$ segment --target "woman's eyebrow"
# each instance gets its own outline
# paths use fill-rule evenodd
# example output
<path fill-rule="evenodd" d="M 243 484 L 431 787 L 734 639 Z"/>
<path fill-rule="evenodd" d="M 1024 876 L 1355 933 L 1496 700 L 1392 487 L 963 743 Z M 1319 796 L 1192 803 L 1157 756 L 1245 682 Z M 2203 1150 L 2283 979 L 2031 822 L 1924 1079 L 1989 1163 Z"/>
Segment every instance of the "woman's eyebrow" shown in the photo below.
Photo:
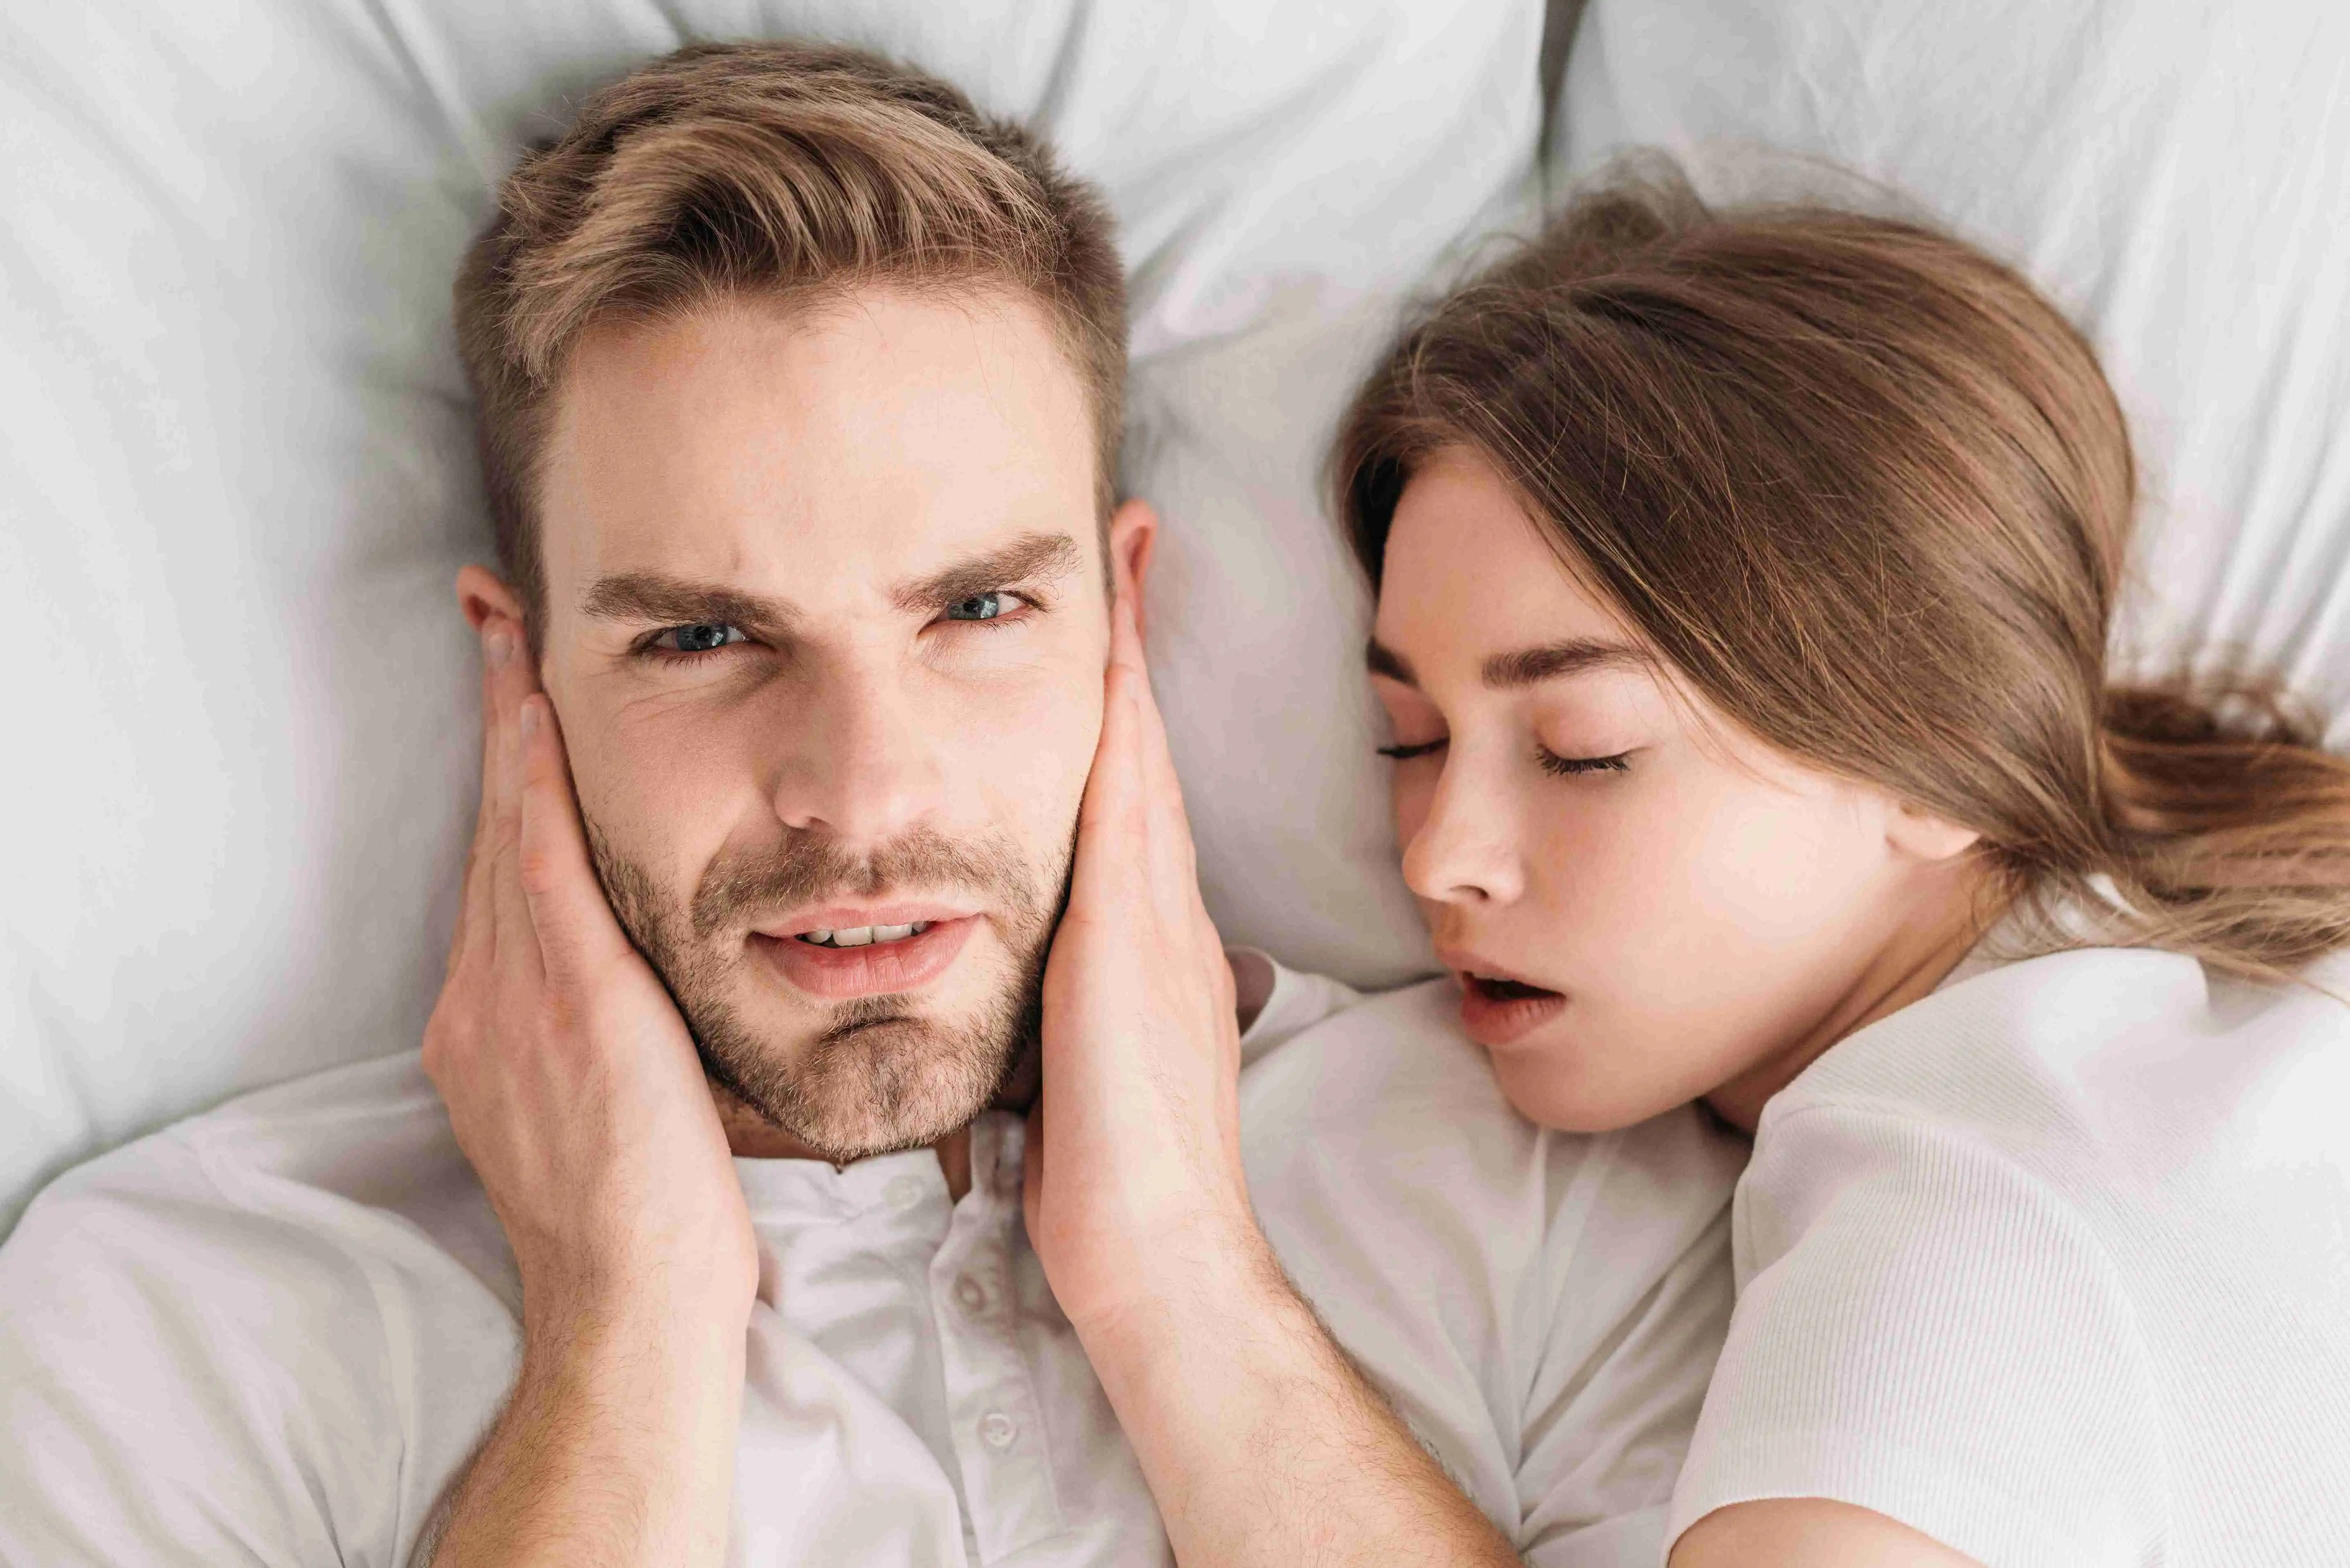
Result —
<path fill-rule="evenodd" d="M 1649 658 L 1632 645 L 1591 639 L 1577 638 L 1489 657 L 1481 667 L 1484 683 L 1494 690 L 1510 690 L 1536 685 L 1554 679 L 1599 669 L 1624 667 L 1648 668 Z"/>
<path fill-rule="evenodd" d="M 1409 661 L 1402 655 L 1387 647 L 1374 636 L 1368 640 L 1366 649 L 1366 665 L 1370 673 L 1386 677 L 1407 685 L 1418 686 L 1416 674 Z"/>
<path fill-rule="evenodd" d="M 1489 657 L 1481 667 L 1484 684 L 1498 691 L 1523 688 L 1561 677 L 1605 668 L 1649 666 L 1649 657 L 1632 645 L 1591 639 L 1573 639 Z M 1366 646 L 1366 664 L 1368 671 L 1414 687 L 1419 684 L 1410 661 L 1373 637 Z"/>

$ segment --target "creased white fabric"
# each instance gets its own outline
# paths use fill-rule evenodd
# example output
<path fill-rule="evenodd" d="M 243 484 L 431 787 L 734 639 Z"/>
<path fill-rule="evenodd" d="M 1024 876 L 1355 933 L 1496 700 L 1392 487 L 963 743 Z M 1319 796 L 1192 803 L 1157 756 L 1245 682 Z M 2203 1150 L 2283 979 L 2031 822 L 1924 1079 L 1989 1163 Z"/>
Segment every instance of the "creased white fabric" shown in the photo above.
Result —
<path fill-rule="evenodd" d="M 262 1083 L 414 1047 L 434 995 L 473 812 L 477 653 L 452 603 L 453 573 L 492 551 L 449 310 L 458 257 L 525 140 L 552 134 L 588 89 L 685 42 L 795 35 L 874 47 L 957 81 L 988 111 L 1033 122 L 1108 197 L 1129 269 L 1139 385 L 1161 354 L 1248 330 L 1284 297 L 1408 287 L 1449 244 L 1523 189 L 1536 153 L 1538 0 L 1263 5 L 1249 0 L 78 0 L 0 8 L 0 618 L 25 630 L 10 684 L 0 946 L 0 1234 L 38 1182 L 99 1150 Z M 1189 569 L 1154 589 L 1152 626 L 1198 628 L 1153 660 L 1164 693 L 1263 677 L 1264 625 L 1222 636 L 1264 585 L 1223 570 L 1271 535 L 1316 569 L 1284 591 L 1305 609 L 1274 638 L 1295 701 L 1178 724 L 1172 742 L 1196 791 L 1191 814 L 1225 934 L 1365 983 L 1393 984 L 1430 967 L 1388 849 L 1355 647 L 1360 588 L 1341 574 L 1307 483 L 1251 505 L 1129 464 L 1127 483 L 1162 506 Z M 1347 370 L 1328 360 L 1304 409 L 1258 403 L 1243 463 L 1270 450 L 1304 476 Z M 1149 403 L 1160 421 L 1226 406 L 1213 386 Z"/>
<path fill-rule="evenodd" d="M 0 1562 L 120 1568 L 154 1563 L 401 1565 L 509 1386 L 519 1353 L 519 1284 L 501 1232 L 411 1054 L 265 1091 L 105 1157 L 52 1187 L 0 1250 Z M 1441 1459 L 1542 1568 L 1608 1568 L 1647 1561 L 1729 1312 L 1728 1197 L 1739 1154 L 1685 1115 L 1599 1139 L 1538 1133 L 1512 1116 L 1435 987 L 1363 1001 L 1336 982 L 1283 973 L 1244 1043 L 1244 1155 L 1267 1233 L 1340 1339 Z M 762 1251 L 736 1468 L 731 1561 L 741 1565 L 1073 1568 L 1167 1561 L 1155 1505 L 1074 1333 L 1053 1302 L 1020 1219 L 1021 1122 L 992 1112 L 973 1127 L 972 1191 L 951 1204 L 935 1157 L 921 1150 L 856 1162 L 737 1161 Z"/>

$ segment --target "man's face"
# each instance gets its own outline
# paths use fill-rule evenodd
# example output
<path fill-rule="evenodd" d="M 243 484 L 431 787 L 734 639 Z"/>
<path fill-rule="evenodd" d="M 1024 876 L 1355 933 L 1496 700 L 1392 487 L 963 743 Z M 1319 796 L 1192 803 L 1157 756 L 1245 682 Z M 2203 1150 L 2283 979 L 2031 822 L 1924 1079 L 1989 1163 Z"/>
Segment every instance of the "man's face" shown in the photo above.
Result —
<path fill-rule="evenodd" d="M 559 716 L 600 874 L 624 926 L 669 982 L 716 1081 L 815 1151 L 840 1158 L 935 1141 L 984 1108 L 1034 1036 L 1040 973 L 1068 877 L 1075 820 L 1099 728 L 1107 630 L 1091 420 L 1082 385 L 1038 310 L 1022 300 L 872 290 L 833 301 L 722 303 L 681 320 L 601 328 L 585 337 L 567 368 L 540 479 L 545 603 L 542 677 Z"/>

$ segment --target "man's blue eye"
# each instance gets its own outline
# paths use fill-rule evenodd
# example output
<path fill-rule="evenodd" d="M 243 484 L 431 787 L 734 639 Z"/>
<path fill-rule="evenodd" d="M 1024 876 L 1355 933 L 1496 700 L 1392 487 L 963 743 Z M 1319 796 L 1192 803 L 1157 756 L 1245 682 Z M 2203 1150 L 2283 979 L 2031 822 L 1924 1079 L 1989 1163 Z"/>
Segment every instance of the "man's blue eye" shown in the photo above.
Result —
<path fill-rule="evenodd" d="M 677 652 L 691 654 L 710 651 L 744 639 L 743 635 L 734 627 L 722 623 L 697 623 L 668 628 L 656 638 L 656 645 Z"/>
<path fill-rule="evenodd" d="M 947 619 L 974 621 L 994 619 L 1005 612 L 1005 600 L 1012 597 L 1000 592 L 989 592 L 970 597 L 948 606 L 945 613 Z"/>

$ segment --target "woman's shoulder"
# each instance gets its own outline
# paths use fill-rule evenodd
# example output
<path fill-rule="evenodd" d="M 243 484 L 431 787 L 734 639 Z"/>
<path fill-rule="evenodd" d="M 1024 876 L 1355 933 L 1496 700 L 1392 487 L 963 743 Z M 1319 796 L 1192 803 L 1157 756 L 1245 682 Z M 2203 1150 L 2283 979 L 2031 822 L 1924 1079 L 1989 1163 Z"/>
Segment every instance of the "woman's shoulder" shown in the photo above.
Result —
<path fill-rule="evenodd" d="M 1839 1044 L 1766 1107 L 1736 1200 L 1732 1237 L 1739 1303 L 1675 1505 L 1677 1526 L 1747 1498 L 1812 1494 L 1874 1509 L 1988 1562 L 2058 1563 L 2154 1553 L 2242 1533 L 2237 1493 L 2178 1481 L 2255 1463 L 2278 1498 L 2320 1496 L 2350 1452 L 2350 1265 L 2334 1243 L 2350 1224 L 2350 1011 L 2318 987 L 2223 981 L 2189 960 L 2158 952 L 2086 949 L 1993 966 Z M 2262 1561 L 2306 1560 L 2297 1524 L 2284 1545 Z"/>
<path fill-rule="evenodd" d="M 2194 960 L 2161 951 L 2085 948 L 1997 965 L 1941 990 L 1835 1045 L 1766 1106 L 1736 1199 L 1734 1251 L 1741 1288 L 1801 1244 L 1861 1280 L 1881 1263 L 1933 1257 L 1943 1269 L 2008 1269 L 2032 1257 L 2116 1303 L 2221 1290 L 2227 1272 L 2250 1272 L 2262 1296 L 2350 1298 L 2350 1267 L 2302 1243 L 2350 1224 L 2350 1023 L 2338 972 L 2312 973 L 2307 983 L 2257 984 L 2212 974 Z"/>
<path fill-rule="evenodd" d="M 1879 1122 L 1917 1145 L 1954 1138 L 1996 1150 L 2052 1180 L 2069 1171 L 2111 1173 L 2117 1164 L 2145 1173 L 2190 1161 L 2220 1174 L 2231 1164 L 2289 1158 L 2350 1164 L 2350 1120 L 2278 1114 L 2281 1107 L 2350 1105 L 2350 963 L 2319 966 L 2298 982 L 2258 982 L 2215 973 L 2189 957 L 2152 950 L 2085 948 L 1986 965 L 1833 1046 L 1768 1104 L 1757 1127 L 1757 1155 L 1810 1142 L 1838 1122 Z"/>

